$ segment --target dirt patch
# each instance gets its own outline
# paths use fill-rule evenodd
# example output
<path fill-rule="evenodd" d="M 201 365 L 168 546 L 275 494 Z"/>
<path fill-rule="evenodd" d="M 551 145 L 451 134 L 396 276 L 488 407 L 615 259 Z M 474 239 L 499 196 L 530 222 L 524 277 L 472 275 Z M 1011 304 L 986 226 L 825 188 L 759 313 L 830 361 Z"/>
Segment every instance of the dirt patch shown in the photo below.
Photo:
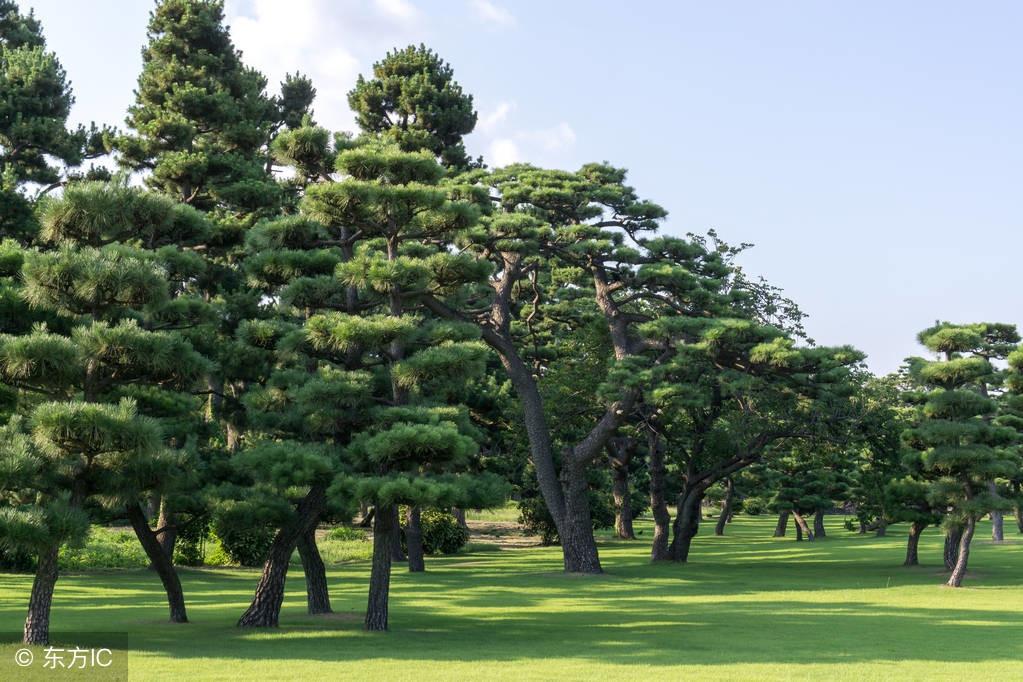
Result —
<path fill-rule="evenodd" d="M 510 521 L 467 521 L 470 532 L 470 542 L 477 542 L 497 545 L 502 549 L 509 549 L 535 547 L 541 544 L 540 536 L 526 534 L 518 523 Z"/>

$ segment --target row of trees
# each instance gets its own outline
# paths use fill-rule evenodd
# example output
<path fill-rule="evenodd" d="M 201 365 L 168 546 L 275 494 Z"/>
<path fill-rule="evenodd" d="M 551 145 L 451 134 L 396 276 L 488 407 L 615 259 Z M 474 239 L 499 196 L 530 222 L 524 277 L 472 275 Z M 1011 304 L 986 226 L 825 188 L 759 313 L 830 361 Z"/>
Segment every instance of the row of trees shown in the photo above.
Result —
<path fill-rule="evenodd" d="M 314 534 L 318 524 L 372 518 L 374 544 L 365 627 L 385 631 L 392 561 L 423 571 L 422 511 L 485 507 L 517 495 L 527 522 L 561 545 L 566 572 L 601 572 L 594 528 L 613 520 L 620 536 L 631 537 L 631 515 L 648 504 L 655 523 L 652 559 L 686 562 L 707 496 L 723 485 L 731 498 L 760 496 L 813 537 L 804 516 L 839 500 L 854 500 L 868 523 L 945 523 L 960 584 L 977 516 L 1004 506 L 998 482 L 1018 487 L 1013 448 L 1021 412 L 999 363 L 1019 340 L 1007 325 L 938 326 L 921 337 L 942 361 L 914 360 L 902 379 L 870 380 L 854 348 L 816 346 L 803 334 L 801 311 L 773 286 L 747 276 L 735 261 L 747 245 L 731 247 L 715 235 L 675 237 L 658 232 L 666 212 L 627 185 L 625 171 L 603 162 L 571 172 L 518 164 L 495 170 L 468 156 L 462 139 L 476 124 L 473 102 L 438 55 L 420 45 L 389 53 L 349 94 L 361 132 L 356 136 L 327 131 L 313 120 L 314 87 L 302 75 L 289 76 L 273 98 L 231 43 L 219 1 L 161 0 L 151 15 L 142 72 L 125 128 L 66 129 L 71 89 L 35 18 L 0 0 L 1 107 L 0 152 L 5 207 L 0 265 L 0 383 L 7 421 L 0 445 L 0 546 L 33 556 L 36 571 L 24 641 L 46 642 L 60 546 L 82 543 L 91 524 L 121 517 L 131 523 L 165 589 L 172 622 L 187 622 L 186 602 L 173 558 L 177 539 L 213 521 L 218 533 L 258 548 L 264 571 L 238 626 L 277 626 L 291 555 L 301 556 L 310 613 L 330 611 L 327 579 Z M 120 174 L 80 164 L 101 152 L 114 155 Z M 852 462 L 861 469 L 851 486 L 838 475 Z"/>

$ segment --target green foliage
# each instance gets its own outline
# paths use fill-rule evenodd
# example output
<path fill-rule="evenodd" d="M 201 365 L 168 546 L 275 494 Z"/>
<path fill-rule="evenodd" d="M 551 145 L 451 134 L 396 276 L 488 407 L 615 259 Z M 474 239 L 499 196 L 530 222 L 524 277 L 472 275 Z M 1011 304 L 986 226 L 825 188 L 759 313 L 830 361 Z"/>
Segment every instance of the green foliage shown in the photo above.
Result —
<path fill-rule="evenodd" d="M 231 563 L 249 567 L 261 566 L 266 559 L 276 531 L 272 526 L 249 522 L 224 515 L 217 515 L 214 520 L 213 529 L 215 537 L 223 551 L 230 558 Z M 218 565 L 221 560 L 215 550 L 207 555 L 207 562 L 217 562 L 210 565 Z"/>
<path fill-rule="evenodd" d="M 454 517 L 449 513 L 434 509 L 426 509 L 421 512 L 421 523 L 424 551 L 429 554 L 452 554 L 456 553 L 465 546 L 469 539 L 469 531 L 460 525 Z"/>
<path fill-rule="evenodd" d="M 62 570 L 131 569 L 144 568 L 149 565 L 149 561 L 133 533 L 94 526 L 89 534 L 89 538 L 83 547 L 78 548 L 62 547 L 59 556 L 59 565 Z"/>
<path fill-rule="evenodd" d="M 366 539 L 366 534 L 364 531 L 345 525 L 333 527 L 327 532 L 326 537 L 331 540 L 342 541 L 362 541 Z"/>

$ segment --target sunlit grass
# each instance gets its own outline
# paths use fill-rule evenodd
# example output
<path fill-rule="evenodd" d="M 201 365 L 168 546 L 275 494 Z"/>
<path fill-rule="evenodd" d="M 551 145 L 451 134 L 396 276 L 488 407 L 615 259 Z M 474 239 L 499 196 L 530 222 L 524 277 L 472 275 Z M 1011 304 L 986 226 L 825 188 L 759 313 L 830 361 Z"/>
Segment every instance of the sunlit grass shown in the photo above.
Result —
<path fill-rule="evenodd" d="M 250 597 L 259 571 L 235 569 L 182 569 L 192 624 L 167 625 L 158 578 L 145 569 L 64 575 L 56 588 L 53 632 L 101 631 L 129 633 L 132 679 L 588 679 L 981 679 L 1023 678 L 1023 543 L 1014 532 L 1003 546 L 990 543 L 988 525 L 979 528 L 965 589 L 943 589 L 940 533 L 929 529 L 921 543 L 922 568 L 902 568 L 905 534 L 896 526 L 885 539 L 856 535 L 841 528 L 840 517 L 829 524 L 830 538 L 814 543 L 770 538 L 774 519 L 738 517 L 721 539 L 702 529 L 688 566 L 652 565 L 647 561 L 649 525 L 636 542 L 602 542 L 601 551 L 607 574 L 593 578 L 562 575 L 558 548 L 495 549 L 447 557 L 430 557 L 425 575 L 396 570 L 392 588 L 391 633 L 371 635 L 360 630 L 369 564 L 361 560 L 330 567 L 334 616 L 308 617 L 300 568 L 293 565 L 279 631 L 241 631 L 233 625 Z M 20 630 L 31 577 L 0 574 L 0 629 L 13 634 Z"/>

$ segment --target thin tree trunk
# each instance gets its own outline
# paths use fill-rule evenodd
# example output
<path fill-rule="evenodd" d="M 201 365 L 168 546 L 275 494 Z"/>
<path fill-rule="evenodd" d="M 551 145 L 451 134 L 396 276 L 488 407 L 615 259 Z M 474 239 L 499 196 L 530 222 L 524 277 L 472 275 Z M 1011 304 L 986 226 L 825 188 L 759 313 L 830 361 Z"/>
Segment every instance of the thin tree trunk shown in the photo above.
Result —
<path fill-rule="evenodd" d="M 734 490 L 734 482 L 730 476 L 725 482 L 725 497 L 722 503 L 721 511 L 715 527 L 715 535 L 719 536 L 723 536 L 725 527 L 732 513 L 733 498 Z"/>
<path fill-rule="evenodd" d="M 126 514 L 140 543 L 150 560 L 151 566 L 157 573 L 164 587 L 170 614 L 170 623 L 188 623 L 185 601 L 180 580 L 172 561 L 159 541 L 157 535 L 149 526 L 148 520 L 142 508 L 137 502 L 126 504 Z"/>
<path fill-rule="evenodd" d="M 306 581 L 308 613 L 312 615 L 324 614 L 332 612 L 329 595 L 329 591 L 324 563 L 317 547 L 315 525 L 300 536 L 297 545 Z"/>
<path fill-rule="evenodd" d="M 992 525 L 992 540 L 997 543 L 1004 542 L 1004 516 L 1002 511 L 998 510 L 992 510 L 990 514 Z M 988 483 L 988 490 L 993 495 L 997 496 L 997 486 L 993 481 Z"/>
<path fill-rule="evenodd" d="M 406 554 L 402 547 L 401 539 L 403 530 L 400 521 L 400 510 L 398 505 L 394 505 L 388 508 L 389 512 L 392 516 L 390 527 L 395 530 L 389 536 L 391 539 L 391 555 L 392 561 L 399 562 L 406 560 Z"/>
<path fill-rule="evenodd" d="M 804 517 L 797 511 L 793 509 L 792 515 L 797 525 L 797 540 L 802 540 L 801 534 L 805 534 L 807 540 L 812 542 L 815 539 L 813 534 L 806 522 Z"/>
<path fill-rule="evenodd" d="M 692 540 L 698 532 L 701 514 L 701 507 L 703 496 L 703 490 L 685 490 L 679 496 L 676 517 L 673 527 L 673 539 L 669 549 L 672 561 L 682 563 L 687 562 Z"/>
<path fill-rule="evenodd" d="M 376 507 L 372 507 L 363 512 L 359 524 L 359 526 L 363 528 L 370 528 L 372 525 L 372 521 L 376 511 Z"/>
<path fill-rule="evenodd" d="M 284 594 L 285 583 L 291 557 L 302 535 L 315 526 L 326 504 L 326 491 L 324 486 L 317 485 L 312 487 L 305 497 L 299 504 L 294 518 L 277 532 L 273 541 L 251 604 L 236 623 L 240 627 L 277 627 Z"/>
<path fill-rule="evenodd" d="M 814 518 L 814 534 L 816 538 L 826 537 L 826 532 L 824 522 L 825 515 L 824 510 L 816 510 Z"/>
<path fill-rule="evenodd" d="M 167 557 L 173 562 L 174 551 L 178 532 L 175 516 L 171 508 L 168 500 L 166 496 L 161 496 L 157 525 L 157 529 L 161 529 L 157 536 L 160 546 Z M 151 564 L 150 568 L 155 570 L 155 566 Z"/>
<path fill-rule="evenodd" d="M 866 522 L 862 519 L 859 519 L 859 531 L 858 531 L 860 535 L 866 534 L 867 530 L 867 526 Z"/>
<path fill-rule="evenodd" d="M 952 571 L 957 563 L 961 537 L 963 529 L 958 525 L 947 530 L 945 535 L 943 557 L 946 570 Z"/>
<path fill-rule="evenodd" d="M 620 539 L 632 540 L 636 537 L 634 533 L 630 494 L 629 474 L 627 466 L 612 466 L 613 484 L 613 495 L 615 507 L 615 535 Z"/>
<path fill-rule="evenodd" d="M 23 643 L 29 645 L 49 645 L 49 624 L 53 593 L 58 577 L 58 563 L 59 545 L 54 545 L 40 551 L 23 632 Z"/>
<path fill-rule="evenodd" d="M 410 572 L 425 572 L 425 562 L 421 523 L 421 508 L 416 505 L 409 507 L 407 512 L 405 534 L 408 553 L 408 566 Z"/>
<path fill-rule="evenodd" d="M 1023 509 L 1018 503 L 1014 508 L 1014 512 L 1017 526 L 1019 533 L 1023 534 Z"/>
<path fill-rule="evenodd" d="M 575 463 L 566 457 L 561 473 L 564 490 L 564 504 L 565 514 L 560 538 L 562 543 L 565 572 L 597 574 L 602 572 L 593 531 L 591 513 L 589 503 L 589 488 L 586 473 L 586 466 Z"/>
<path fill-rule="evenodd" d="M 887 529 L 887 522 L 882 518 L 878 520 L 877 525 L 875 531 L 875 537 L 885 537 Z"/>
<path fill-rule="evenodd" d="M 364 624 L 365 629 L 371 631 L 386 631 L 388 627 L 388 611 L 389 589 L 394 538 L 398 531 L 395 525 L 396 507 L 378 507 L 378 512 L 374 518 L 373 541 L 373 552 L 367 609 Z"/>
<path fill-rule="evenodd" d="M 780 512 L 773 537 L 785 537 L 787 530 L 790 513 L 789 511 Z"/>
<path fill-rule="evenodd" d="M 919 565 L 918 554 L 918 547 L 920 536 L 927 525 L 925 522 L 917 521 L 910 525 L 909 533 L 907 543 L 906 557 L 903 566 L 915 566 Z"/>
<path fill-rule="evenodd" d="M 451 514 L 455 519 L 461 528 L 468 530 L 469 528 L 466 519 L 466 512 L 463 508 L 453 507 L 449 510 Z"/>
<path fill-rule="evenodd" d="M 653 541 L 651 549 L 651 559 L 655 561 L 668 560 L 670 557 L 668 552 L 670 516 L 665 498 L 665 476 L 664 453 L 659 436 L 652 430 L 648 440 L 648 465 L 650 481 L 649 487 L 651 512 L 654 520 L 654 528 Z"/>
<path fill-rule="evenodd" d="M 947 583 L 948 586 L 957 588 L 961 586 L 966 573 L 971 542 L 975 529 L 976 521 L 972 514 L 967 520 L 966 526 L 962 533 L 959 543 L 958 556 L 950 577 Z"/>

